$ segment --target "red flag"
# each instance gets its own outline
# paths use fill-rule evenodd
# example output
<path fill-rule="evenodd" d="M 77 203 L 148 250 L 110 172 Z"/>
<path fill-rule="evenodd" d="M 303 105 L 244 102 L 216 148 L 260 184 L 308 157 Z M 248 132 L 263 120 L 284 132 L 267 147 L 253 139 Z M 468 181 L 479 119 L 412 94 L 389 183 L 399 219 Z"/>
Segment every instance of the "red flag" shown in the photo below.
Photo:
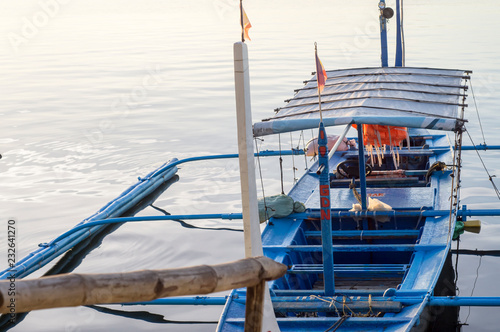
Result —
<path fill-rule="evenodd" d="M 318 89 L 318 91 L 320 94 L 323 90 L 327 79 L 327 75 L 325 70 L 316 52 L 315 54 L 316 66 L 317 83 Z"/>
<path fill-rule="evenodd" d="M 242 8 L 243 19 L 242 21 L 245 39 L 251 40 L 248 33 L 249 30 L 252 26 L 243 7 Z"/>

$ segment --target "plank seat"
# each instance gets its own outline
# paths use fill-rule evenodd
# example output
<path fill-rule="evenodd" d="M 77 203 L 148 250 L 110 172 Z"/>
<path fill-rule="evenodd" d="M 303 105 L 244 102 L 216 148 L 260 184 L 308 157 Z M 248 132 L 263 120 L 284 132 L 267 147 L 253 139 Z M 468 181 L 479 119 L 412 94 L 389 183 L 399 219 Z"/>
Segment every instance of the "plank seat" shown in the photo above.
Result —
<path fill-rule="evenodd" d="M 332 231 L 332 238 L 348 238 L 371 239 L 377 238 L 380 239 L 407 238 L 416 238 L 420 235 L 420 230 L 406 229 L 408 230 L 346 230 Z M 321 237 L 321 231 L 306 231 L 305 236 L 309 238 Z"/>
<path fill-rule="evenodd" d="M 416 251 L 424 251 L 441 250 L 445 248 L 446 244 L 372 244 L 368 245 L 332 245 L 332 252 L 393 252 Z M 262 247 L 266 251 L 305 252 L 322 252 L 322 245 L 290 245 L 286 246 L 274 245 L 266 245 Z"/>
<path fill-rule="evenodd" d="M 335 277 L 353 277 L 357 279 L 390 278 L 403 277 L 409 266 L 408 264 L 334 264 L 334 271 Z M 294 264 L 288 269 L 288 273 L 299 274 L 309 274 L 314 273 L 319 274 L 323 273 L 323 264 Z"/>
<path fill-rule="evenodd" d="M 370 177 L 370 176 L 366 178 L 367 186 L 370 187 L 407 187 L 411 186 L 414 187 L 418 186 L 420 187 L 424 187 L 428 184 L 424 181 L 420 180 L 418 176 L 402 177 L 388 178 L 390 177 Z M 330 183 L 330 188 L 345 187 L 351 183 L 351 179 L 332 179 Z M 356 179 L 356 183 L 360 182 Z"/>
<path fill-rule="evenodd" d="M 401 156 L 432 156 L 436 154 L 436 153 L 440 153 L 443 151 L 439 150 L 431 149 L 414 148 L 409 150 L 406 148 L 402 148 L 404 149 L 398 150 L 398 154 Z M 359 152 L 356 150 L 352 151 L 347 151 L 342 154 L 342 158 L 343 157 L 347 159 L 358 158 Z M 390 151 L 386 149 L 386 153 L 381 153 L 386 157 L 391 157 L 392 155 Z M 365 157 L 369 157 L 369 154 L 365 152 Z"/>

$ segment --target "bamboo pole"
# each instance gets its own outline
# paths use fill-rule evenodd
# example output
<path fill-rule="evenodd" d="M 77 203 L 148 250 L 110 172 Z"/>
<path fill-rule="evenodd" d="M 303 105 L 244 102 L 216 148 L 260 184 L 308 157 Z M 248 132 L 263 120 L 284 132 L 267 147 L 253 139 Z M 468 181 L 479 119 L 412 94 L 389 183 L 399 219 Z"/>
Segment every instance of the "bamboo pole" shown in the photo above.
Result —
<path fill-rule="evenodd" d="M 41 309 L 97 304 L 147 301 L 164 297 L 187 295 L 205 294 L 243 287 L 250 287 L 258 285 L 263 281 L 273 280 L 282 277 L 286 272 L 286 266 L 262 256 L 212 266 L 204 265 L 184 268 L 161 270 L 146 270 L 123 273 L 101 274 L 67 274 L 27 280 L 17 280 L 13 278 L 0 282 L 0 313 L 18 313 Z"/>

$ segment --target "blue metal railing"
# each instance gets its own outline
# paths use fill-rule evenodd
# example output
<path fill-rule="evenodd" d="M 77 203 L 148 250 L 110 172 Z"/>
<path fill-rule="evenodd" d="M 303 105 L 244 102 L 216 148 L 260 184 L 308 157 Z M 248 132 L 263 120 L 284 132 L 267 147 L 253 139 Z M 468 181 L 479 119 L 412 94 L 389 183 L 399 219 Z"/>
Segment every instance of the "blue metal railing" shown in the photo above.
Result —
<path fill-rule="evenodd" d="M 215 296 L 213 297 L 199 296 L 193 297 L 177 297 L 163 298 L 150 301 L 118 303 L 122 305 L 205 305 L 224 305 L 230 296 Z M 430 306 L 500 306 L 500 297 L 476 297 L 454 296 L 430 296 L 427 305 Z M 395 297 L 372 297 L 372 301 L 382 302 L 389 300 L 396 302 L 400 302 L 404 305 L 409 305 L 421 303 L 423 297 L 419 296 L 408 296 L 405 294 L 399 295 L 397 292 Z M 275 296 L 271 298 L 273 302 L 309 302 L 322 301 L 311 297 L 304 296 L 284 297 Z M 232 298 L 232 300 L 241 303 L 245 303 L 246 297 Z M 359 298 L 357 299 L 367 301 L 369 298 Z M 325 301 L 332 297 L 324 297 Z"/>

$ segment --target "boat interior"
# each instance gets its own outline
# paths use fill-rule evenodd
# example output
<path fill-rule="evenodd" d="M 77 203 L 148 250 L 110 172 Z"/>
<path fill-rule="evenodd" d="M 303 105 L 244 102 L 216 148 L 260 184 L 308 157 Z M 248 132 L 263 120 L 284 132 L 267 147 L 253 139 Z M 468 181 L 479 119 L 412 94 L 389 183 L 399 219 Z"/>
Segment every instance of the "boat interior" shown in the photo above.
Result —
<path fill-rule="evenodd" d="M 337 295 L 382 296 L 388 291 L 400 289 L 416 256 L 415 247 L 420 241 L 424 224 L 433 218 L 426 218 L 420 212 L 436 208 L 437 177 L 449 177 L 450 171 L 436 167 L 437 160 L 443 160 L 443 155 L 451 152 L 446 135 L 431 135 L 426 131 L 410 129 L 410 146 L 406 143 L 395 151 L 380 152 L 379 156 L 366 154 L 366 190 L 369 200 L 374 199 L 390 205 L 390 211 L 411 212 L 408 216 L 386 214 L 373 217 L 356 216 L 348 213 L 356 202 L 356 193 L 360 187 L 358 155 L 358 148 L 352 147 L 346 151 L 336 152 L 330 160 L 330 187 L 335 289 Z M 300 180 L 304 184 L 295 186 L 289 195 L 296 200 L 304 202 L 308 211 L 317 212 L 314 217 L 273 219 L 263 233 L 264 254 L 288 266 L 288 271 L 285 276 L 269 283 L 273 296 L 307 296 L 323 294 L 324 289 L 319 205 L 317 163 Z M 302 315 L 306 314 L 321 315 L 317 310 L 313 313 L 304 310 L 304 306 L 282 303 L 274 306 L 276 314 L 281 317 Z M 335 315 L 336 306 L 324 307 L 324 314 Z"/>

